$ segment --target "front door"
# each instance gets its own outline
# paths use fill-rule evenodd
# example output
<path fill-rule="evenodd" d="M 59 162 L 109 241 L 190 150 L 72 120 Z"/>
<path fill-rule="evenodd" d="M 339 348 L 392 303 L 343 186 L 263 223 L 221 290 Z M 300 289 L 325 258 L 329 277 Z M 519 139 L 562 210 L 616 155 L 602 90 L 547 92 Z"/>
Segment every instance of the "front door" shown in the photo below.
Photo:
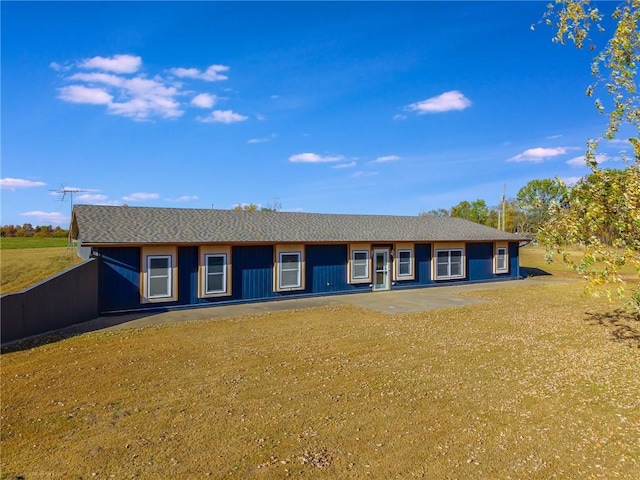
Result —
<path fill-rule="evenodd" d="M 382 290 L 388 290 L 390 287 L 389 264 L 389 249 L 374 249 L 374 284 L 373 289 L 377 291 Z"/>

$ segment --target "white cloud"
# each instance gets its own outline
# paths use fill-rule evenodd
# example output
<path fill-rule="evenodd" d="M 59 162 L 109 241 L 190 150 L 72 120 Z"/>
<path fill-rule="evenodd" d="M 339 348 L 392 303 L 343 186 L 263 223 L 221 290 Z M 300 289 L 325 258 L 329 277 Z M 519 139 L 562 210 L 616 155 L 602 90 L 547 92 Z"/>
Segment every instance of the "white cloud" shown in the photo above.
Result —
<path fill-rule="evenodd" d="M 99 194 L 83 194 L 75 197 L 75 200 L 83 202 L 103 202 L 107 200 L 109 198 L 105 195 Z"/>
<path fill-rule="evenodd" d="M 218 98 L 214 95 L 206 93 L 202 93 L 195 96 L 191 101 L 191 105 L 201 108 L 212 108 L 215 104 Z"/>
<path fill-rule="evenodd" d="M 21 213 L 22 216 L 33 217 L 37 222 L 42 223 L 61 224 L 65 224 L 69 223 L 69 217 L 59 212 L 50 212 L 36 211 L 27 212 Z"/>
<path fill-rule="evenodd" d="M 379 174 L 379 172 L 375 171 L 357 171 L 350 176 L 353 178 L 363 178 L 368 177 L 375 176 Z"/>
<path fill-rule="evenodd" d="M 471 101 L 458 91 L 454 90 L 452 91 L 446 92 L 438 96 L 432 97 L 406 106 L 408 110 L 417 112 L 419 114 L 434 113 L 438 113 L 455 110 L 463 110 L 472 105 Z"/>
<path fill-rule="evenodd" d="M 227 75 L 223 75 L 219 72 L 225 72 L 229 70 L 229 66 L 219 65 L 210 65 L 204 72 L 196 68 L 185 68 L 179 67 L 170 69 L 170 72 L 174 75 L 180 78 L 187 78 L 198 79 L 206 81 L 222 81 L 228 79 Z"/>
<path fill-rule="evenodd" d="M 22 179 L 12 178 L 8 177 L 0 179 L 0 188 L 12 191 L 22 188 L 28 188 L 44 186 L 47 184 L 40 181 L 33 181 Z"/>
<path fill-rule="evenodd" d="M 581 155 L 573 158 L 567 161 L 567 165 L 574 167 L 583 167 L 587 165 L 585 155 Z M 609 160 L 608 156 L 604 154 L 598 154 L 595 159 L 597 164 L 603 163 Z"/>
<path fill-rule="evenodd" d="M 209 116 L 205 117 L 198 117 L 198 120 L 204 123 L 210 123 L 214 122 L 221 123 L 227 123 L 227 124 L 245 121 L 248 117 L 234 112 L 231 110 L 227 110 L 223 111 L 219 110 L 215 110 Z"/>
<path fill-rule="evenodd" d="M 331 168 L 339 169 L 350 168 L 352 168 L 356 166 L 356 162 L 354 161 L 347 163 L 343 163 L 335 165 Z"/>
<path fill-rule="evenodd" d="M 528 149 L 517 155 L 508 159 L 507 161 L 516 162 L 523 162 L 527 161 L 535 163 L 540 163 L 547 159 L 565 154 L 570 149 L 566 147 L 547 148 L 539 147 Z"/>
<path fill-rule="evenodd" d="M 554 135 L 552 135 L 545 138 L 549 139 L 555 139 L 560 138 L 564 135 L 558 134 Z"/>
<path fill-rule="evenodd" d="M 159 75 L 149 78 L 138 72 L 142 64 L 141 57 L 130 55 L 115 55 L 111 57 L 95 57 L 72 63 L 72 67 L 66 67 L 54 62 L 50 67 L 58 71 L 76 70 L 63 78 L 67 84 L 58 89 L 58 98 L 66 102 L 106 106 L 108 114 L 123 116 L 137 120 L 148 120 L 154 118 L 175 118 L 184 115 L 185 107 L 212 108 L 218 100 L 218 96 L 208 93 L 199 93 L 187 90 L 182 81 L 177 81 L 175 77 L 165 78 Z M 178 77 L 187 79 L 192 78 L 208 81 L 225 80 L 227 76 L 220 74 L 230 68 L 223 65 L 211 65 L 205 70 L 178 68 L 168 70 Z M 215 113 L 200 121 L 230 123 L 244 120 L 248 118 L 228 110 Z M 94 71 L 78 71 L 78 69 L 93 69 Z"/>
<path fill-rule="evenodd" d="M 104 57 L 98 56 L 81 61 L 79 65 L 81 68 L 90 69 L 94 69 L 119 73 L 134 73 L 138 71 L 142 63 L 141 57 L 130 55 L 117 54 L 111 57 Z"/>
<path fill-rule="evenodd" d="M 112 102 L 113 98 L 108 92 L 100 88 L 92 88 L 80 85 L 70 85 L 58 89 L 59 93 L 59 98 L 65 101 L 73 103 L 90 104 L 98 105 L 103 104 L 108 105 Z"/>
<path fill-rule="evenodd" d="M 186 202 L 196 200 L 200 197 L 193 195 L 184 195 L 173 199 L 168 198 L 165 200 L 172 202 Z"/>
<path fill-rule="evenodd" d="M 400 114 L 396 114 L 395 116 L 394 114 L 393 120 L 406 120 L 408 116 Z"/>
<path fill-rule="evenodd" d="M 341 156 L 323 156 L 313 153 L 303 153 L 299 154 L 296 154 L 289 157 L 289 161 L 296 163 L 321 163 L 334 162 L 342 160 L 344 158 Z"/>
<path fill-rule="evenodd" d="M 155 193 L 136 192 L 138 193 L 133 193 L 128 195 L 121 198 L 126 201 L 131 201 L 133 202 L 151 200 L 159 198 L 159 194 Z"/>
<path fill-rule="evenodd" d="M 400 157 L 395 155 L 389 155 L 387 156 L 383 156 L 379 157 L 371 163 L 382 163 L 400 160 Z"/>
<path fill-rule="evenodd" d="M 266 137 L 249 139 L 247 143 L 253 144 L 264 143 L 271 141 L 277 137 L 277 134 L 274 133 Z"/>

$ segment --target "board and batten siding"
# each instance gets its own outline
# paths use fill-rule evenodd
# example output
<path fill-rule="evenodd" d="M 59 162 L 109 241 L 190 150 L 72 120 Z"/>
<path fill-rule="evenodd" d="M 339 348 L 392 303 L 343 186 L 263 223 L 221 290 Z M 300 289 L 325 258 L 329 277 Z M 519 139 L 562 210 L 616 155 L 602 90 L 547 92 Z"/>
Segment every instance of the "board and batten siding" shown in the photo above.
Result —
<path fill-rule="evenodd" d="M 370 291 L 370 284 L 348 284 L 348 261 L 349 249 L 347 244 L 305 245 L 305 289 L 288 292 L 276 292 L 274 288 L 274 245 L 235 246 L 230 249 L 231 277 L 229 281 L 232 295 L 206 298 L 201 298 L 199 294 L 199 246 L 181 246 L 177 248 L 177 301 L 159 302 L 152 305 L 141 303 L 141 247 L 95 247 L 99 260 L 99 307 L 101 313 L 119 312 L 147 308 L 169 308 L 179 306 L 198 306 L 255 301 L 303 295 L 321 295 Z M 490 242 L 466 244 L 466 278 L 456 282 L 517 278 L 519 274 L 518 261 L 518 242 L 508 242 L 509 272 L 500 274 L 493 273 L 494 244 Z M 415 243 L 414 248 L 414 278 L 410 280 L 396 280 L 391 288 L 398 289 L 450 283 L 450 281 L 433 281 L 432 276 L 432 243 Z"/>

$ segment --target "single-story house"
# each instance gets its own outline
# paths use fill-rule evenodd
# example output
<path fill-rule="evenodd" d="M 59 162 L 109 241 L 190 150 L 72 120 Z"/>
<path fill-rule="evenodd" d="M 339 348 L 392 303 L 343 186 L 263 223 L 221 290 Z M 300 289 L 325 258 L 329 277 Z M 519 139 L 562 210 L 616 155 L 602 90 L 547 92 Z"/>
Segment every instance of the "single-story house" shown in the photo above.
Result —
<path fill-rule="evenodd" d="M 460 282 L 479 282 L 519 279 L 519 245 L 525 238 L 461 219 L 442 217 L 298 213 L 287 212 L 76 205 L 73 210 L 70 236 L 76 241 L 83 258 L 98 258 L 98 297 L 100 313 L 112 313 L 150 308 L 170 308 L 268 300 L 299 295 L 319 295 L 423 287 Z"/>

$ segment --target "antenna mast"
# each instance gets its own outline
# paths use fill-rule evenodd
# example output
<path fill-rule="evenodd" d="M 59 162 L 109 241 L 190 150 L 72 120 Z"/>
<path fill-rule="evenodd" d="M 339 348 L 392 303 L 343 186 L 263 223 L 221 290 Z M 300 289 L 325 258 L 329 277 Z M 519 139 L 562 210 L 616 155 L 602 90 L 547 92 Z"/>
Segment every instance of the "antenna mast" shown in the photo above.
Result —
<path fill-rule="evenodd" d="M 64 185 L 61 185 L 61 189 L 57 190 L 50 190 L 56 194 L 61 195 L 61 201 L 64 202 L 66 197 L 69 196 L 70 202 L 70 215 L 72 215 L 73 207 L 73 194 L 88 192 L 88 190 L 81 189 L 75 188 L 64 187 Z M 60 258 L 61 261 L 68 251 L 71 254 L 75 249 L 74 241 L 71 238 L 71 229 L 69 229 L 68 242 L 66 247 L 63 253 Z"/>

